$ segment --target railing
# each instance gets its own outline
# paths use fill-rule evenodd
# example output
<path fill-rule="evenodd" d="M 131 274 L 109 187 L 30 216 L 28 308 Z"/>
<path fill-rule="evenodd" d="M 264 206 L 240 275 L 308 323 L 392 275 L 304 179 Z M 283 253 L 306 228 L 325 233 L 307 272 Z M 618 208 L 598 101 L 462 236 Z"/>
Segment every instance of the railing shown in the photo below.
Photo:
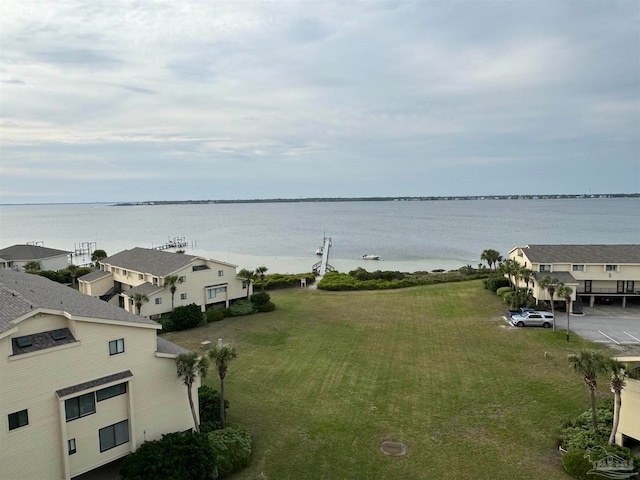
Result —
<path fill-rule="evenodd" d="M 593 288 L 589 291 L 586 291 L 583 287 L 583 289 L 577 291 L 576 293 L 580 295 L 600 295 L 604 294 L 611 295 L 640 295 L 640 290 L 632 291 L 620 291 L 616 288 Z"/>

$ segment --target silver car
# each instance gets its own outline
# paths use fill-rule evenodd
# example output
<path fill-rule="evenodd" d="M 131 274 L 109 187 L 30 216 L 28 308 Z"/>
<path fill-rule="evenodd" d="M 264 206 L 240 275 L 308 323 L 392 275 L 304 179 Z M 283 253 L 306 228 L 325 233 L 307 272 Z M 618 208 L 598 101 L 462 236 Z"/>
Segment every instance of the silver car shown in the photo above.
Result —
<path fill-rule="evenodd" d="M 513 315 L 511 318 L 511 324 L 515 326 L 521 327 L 528 326 L 541 326 L 545 328 L 550 328 L 553 321 L 553 315 L 551 312 L 541 311 L 531 311 L 533 312 L 528 312 L 518 315 Z"/>

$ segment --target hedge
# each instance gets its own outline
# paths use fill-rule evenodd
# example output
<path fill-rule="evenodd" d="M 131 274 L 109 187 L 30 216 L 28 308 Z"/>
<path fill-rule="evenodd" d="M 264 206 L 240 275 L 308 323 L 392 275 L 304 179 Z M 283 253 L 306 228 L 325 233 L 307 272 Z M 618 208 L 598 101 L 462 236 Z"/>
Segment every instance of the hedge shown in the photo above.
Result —
<path fill-rule="evenodd" d="M 252 450 L 252 439 L 250 433 L 244 428 L 238 425 L 230 425 L 228 428 L 212 432 L 208 434 L 212 456 L 216 464 L 217 469 L 215 478 L 224 478 L 242 469 L 250 463 Z"/>

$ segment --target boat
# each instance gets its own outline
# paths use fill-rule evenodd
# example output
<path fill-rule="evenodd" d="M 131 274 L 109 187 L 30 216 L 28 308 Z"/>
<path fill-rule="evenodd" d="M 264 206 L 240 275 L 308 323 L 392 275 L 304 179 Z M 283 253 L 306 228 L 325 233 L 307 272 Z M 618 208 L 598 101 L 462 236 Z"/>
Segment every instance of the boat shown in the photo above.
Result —
<path fill-rule="evenodd" d="M 379 255 L 367 254 L 363 255 L 362 254 L 362 259 L 367 260 L 378 260 L 380 259 Z"/>
<path fill-rule="evenodd" d="M 320 248 L 316 249 L 316 255 L 323 255 L 323 247 L 318 247 Z"/>

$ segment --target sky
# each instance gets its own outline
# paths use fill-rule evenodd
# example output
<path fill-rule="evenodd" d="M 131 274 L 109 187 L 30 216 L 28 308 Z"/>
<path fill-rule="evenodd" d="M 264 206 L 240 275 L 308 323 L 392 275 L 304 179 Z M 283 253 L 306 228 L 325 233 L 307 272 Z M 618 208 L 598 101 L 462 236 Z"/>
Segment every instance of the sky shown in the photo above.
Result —
<path fill-rule="evenodd" d="M 316 1 L 70 0 L 45 1 L 1 0 L 0 5 L 0 203 L 42 203 L 275 198 L 617 193 L 640 193 L 640 4 L 635 0 Z"/>

